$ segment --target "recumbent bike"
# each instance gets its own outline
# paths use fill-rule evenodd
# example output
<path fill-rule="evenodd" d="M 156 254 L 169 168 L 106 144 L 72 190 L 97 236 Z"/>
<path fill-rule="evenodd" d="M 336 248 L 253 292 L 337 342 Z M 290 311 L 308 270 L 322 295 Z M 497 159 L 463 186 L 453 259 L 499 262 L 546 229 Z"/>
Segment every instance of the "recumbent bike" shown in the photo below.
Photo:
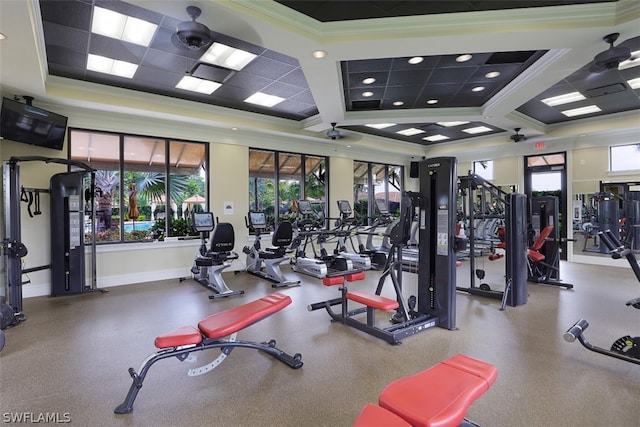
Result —
<path fill-rule="evenodd" d="M 293 228 L 291 223 L 287 221 L 279 222 L 274 231 L 271 243 L 273 247 L 268 247 L 262 250 L 260 237 L 262 232 L 266 231 L 267 226 L 266 215 L 262 212 L 249 212 L 248 218 L 244 217 L 248 229 L 253 229 L 255 233 L 255 239 L 254 243 L 251 247 L 245 246 L 242 251 L 246 254 L 246 271 L 249 273 L 273 282 L 272 287 L 275 288 L 297 286 L 301 285 L 299 280 L 289 280 L 285 277 L 280 269 L 280 264 L 289 259 L 288 255 L 294 251 L 289 248 L 293 239 Z"/>
<path fill-rule="evenodd" d="M 219 222 L 214 227 L 214 215 L 210 212 L 193 212 L 191 216 L 193 229 L 200 233 L 201 243 L 191 268 L 192 278 L 208 289 L 213 290 L 214 294 L 209 295 L 209 299 L 215 299 L 243 295 L 245 290 L 233 290 L 228 287 L 222 276 L 222 271 L 230 266 L 232 261 L 238 258 L 238 254 L 233 251 L 235 243 L 235 236 L 232 224 L 224 222 Z M 210 247 L 207 249 L 207 239 L 211 233 Z"/>

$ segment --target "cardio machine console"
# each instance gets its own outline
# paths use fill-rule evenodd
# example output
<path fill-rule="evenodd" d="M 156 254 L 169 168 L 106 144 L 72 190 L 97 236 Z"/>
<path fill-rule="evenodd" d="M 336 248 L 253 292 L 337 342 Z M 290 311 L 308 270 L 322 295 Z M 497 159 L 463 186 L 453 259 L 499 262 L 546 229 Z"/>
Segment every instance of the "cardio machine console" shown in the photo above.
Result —
<path fill-rule="evenodd" d="M 339 200 L 338 203 L 338 207 L 341 214 L 348 217 L 352 214 L 352 209 L 348 200 Z"/>
<path fill-rule="evenodd" d="M 298 203 L 298 209 L 301 214 L 306 215 L 313 214 L 315 213 L 312 207 L 310 202 L 307 200 L 300 200 Z"/>
<path fill-rule="evenodd" d="M 192 222 L 194 230 L 198 232 L 203 232 L 212 231 L 214 228 L 214 220 L 213 213 L 209 212 L 193 212 L 192 215 Z"/>
<path fill-rule="evenodd" d="M 267 223 L 266 219 L 266 215 L 262 212 L 249 212 L 249 218 L 250 224 L 255 230 L 255 228 L 259 228 L 261 229 L 266 228 Z"/>

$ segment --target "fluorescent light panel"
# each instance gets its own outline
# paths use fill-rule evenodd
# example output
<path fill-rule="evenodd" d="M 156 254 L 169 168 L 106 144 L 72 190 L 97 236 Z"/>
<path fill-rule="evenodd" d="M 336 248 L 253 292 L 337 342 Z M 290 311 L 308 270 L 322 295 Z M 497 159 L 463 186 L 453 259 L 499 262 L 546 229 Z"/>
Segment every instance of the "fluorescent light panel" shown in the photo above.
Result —
<path fill-rule="evenodd" d="M 544 103 L 549 106 L 555 106 L 569 103 L 586 99 L 581 93 L 577 92 L 572 92 L 565 94 L 561 95 L 547 98 L 540 100 Z"/>
<path fill-rule="evenodd" d="M 148 47 L 157 29 L 157 25 L 140 19 L 129 16 L 107 9 L 95 6 L 94 9 L 91 32 L 97 34 Z"/>
<path fill-rule="evenodd" d="M 639 51 L 635 51 L 631 53 L 631 57 L 630 58 L 626 60 L 621 62 L 618 67 L 619 70 L 622 70 L 630 68 L 637 66 L 640 66 L 640 49 Z"/>
<path fill-rule="evenodd" d="M 260 92 L 256 92 L 256 93 L 245 99 L 244 102 L 246 102 L 266 107 L 272 107 L 285 100 L 285 99 L 277 96 L 265 94 Z"/>
<path fill-rule="evenodd" d="M 423 130 L 415 128 L 407 128 L 409 129 L 405 129 L 395 132 L 397 133 L 406 136 L 411 136 L 419 134 L 424 132 Z"/>
<path fill-rule="evenodd" d="M 89 54 L 87 61 L 87 70 L 114 75 L 126 78 L 133 78 L 137 69 L 138 65 L 123 61 L 116 60 L 99 55 Z"/>
<path fill-rule="evenodd" d="M 231 69 L 238 71 L 242 69 L 252 61 L 257 55 L 249 52 L 231 47 L 215 41 L 208 50 L 204 53 L 200 59 L 203 62 Z"/>
<path fill-rule="evenodd" d="M 444 140 L 450 139 L 450 138 L 444 135 L 438 134 L 436 135 L 434 135 L 422 138 L 424 140 L 426 140 L 430 142 L 436 142 Z"/>
<path fill-rule="evenodd" d="M 568 117 L 571 117 L 593 113 L 602 111 L 601 110 L 601 109 L 595 105 L 591 105 L 583 107 L 562 111 L 561 113 Z"/>
<path fill-rule="evenodd" d="M 469 134 L 476 134 L 488 132 L 492 131 L 492 129 L 485 126 L 478 126 L 476 127 L 464 129 L 462 131 Z"/>
<path fill-rule="evenodd" d="M 200 93 L 209 95 L 219 88 L 222 84 L 212 81 L 198 78 L 191 76 L 184 76 L 178 83 L 175 87 L 181 89 Z"/>
<path fill-rule="evenodd" d="M 469 121 L 451 121 L 449 122 L 437 122 L 438 125 L 446 127 L 453 127 L 469 123 Z"/>
<path fill-rule="evenodd" d="M 636 79 L 628 80 L 627 82 L 632 89 L 640 89 L 640 78 L 634 78 Z"/>
<path fill-rule="evenodd" d="M 394 123 L 381 123 L 379 124 L 366 124 L 365 126 L 377 129 L 383 129 L 397 125 Z"/>

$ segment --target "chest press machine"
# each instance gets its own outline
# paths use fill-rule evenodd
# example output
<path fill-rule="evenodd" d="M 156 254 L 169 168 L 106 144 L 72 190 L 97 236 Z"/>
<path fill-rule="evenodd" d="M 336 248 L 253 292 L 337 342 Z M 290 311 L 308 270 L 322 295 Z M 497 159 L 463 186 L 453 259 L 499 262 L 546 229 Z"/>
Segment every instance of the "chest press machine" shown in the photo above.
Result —
<path fill-rule="evenodd" d="M 426 159 L 420 163 L 420 193 L 418 198 L 419 243 L 418 282 L 417 294 L 404 299 L 402 285 L 402 249 L 409 239 L 411 224 L 414 212 L 410 196 L 403 195 L 400 220 L 390 234 L 392 248 L 375 293 L 360 291 L 349 291 L 347 283 L 364 279 L 364 271 L 342 271 L 327 275 L 322 282 L 327 286 L 340 285 L 341 297 L 311 304 L 307 307 L 309 311 L 325 308 L 333 320 L 374 336 L 394 345 L 399 344 L 404 337 L 413 335 L 435 326 L 455 330 L 456 274 L 455 235 L 457 182 L 457 159 L 449 157 Z M 396 310 L 390 326 L 383 327 L 376 325 L 375 310 L 389 311 Z M 391 278 L 396 298 L 392 299 L 381 294 L 387 277 Z M 352 310 L 348 308 L 349 300 L 365 306 Z M 341 305 L 341 312 L 335 312 L 331 306 Z M 362 321 L 359 316 L 366 312 L 366 320 Z"/>

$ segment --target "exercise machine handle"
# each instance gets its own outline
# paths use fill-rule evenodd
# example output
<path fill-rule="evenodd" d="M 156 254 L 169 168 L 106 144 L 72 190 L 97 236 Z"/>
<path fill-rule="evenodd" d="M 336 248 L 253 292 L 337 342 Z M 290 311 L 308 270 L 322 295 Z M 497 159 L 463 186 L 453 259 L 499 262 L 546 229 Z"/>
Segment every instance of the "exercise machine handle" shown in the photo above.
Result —
<path fill-rule="evenodd" d="M 584 319 L 580 319 L 572 326 L 566 331 L 563 337 L 567 342 L 573 342 L 582 335 L 582 334 L 589 326 L 588 322 Z"/>

